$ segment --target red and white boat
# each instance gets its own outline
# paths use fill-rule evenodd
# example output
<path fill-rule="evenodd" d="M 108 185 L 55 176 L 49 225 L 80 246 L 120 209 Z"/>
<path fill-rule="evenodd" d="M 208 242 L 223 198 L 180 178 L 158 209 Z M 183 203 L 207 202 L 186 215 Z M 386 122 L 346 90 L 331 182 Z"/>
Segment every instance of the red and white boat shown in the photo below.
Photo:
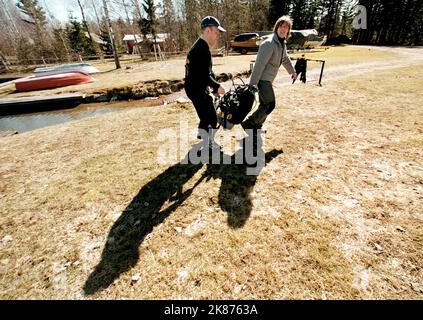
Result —
<path fill-rule="evenodd" d="M 71 72 L 65 72 L 57 74 L 42 76 L 31 76 L 20 79 L 14 81 L 16 89 L 19 92 L 26 91 L 41 90 L 73 85 L 88 83 L 93 82 L 94 78 L 85 72 L 77 71 Z"/>

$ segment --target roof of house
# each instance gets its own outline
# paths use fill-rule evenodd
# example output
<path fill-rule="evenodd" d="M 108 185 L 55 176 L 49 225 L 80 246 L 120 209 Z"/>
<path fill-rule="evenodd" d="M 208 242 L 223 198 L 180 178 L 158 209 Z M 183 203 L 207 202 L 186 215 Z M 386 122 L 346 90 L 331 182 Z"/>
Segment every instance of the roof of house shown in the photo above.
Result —
<path fill-rule="evenodd" d="M 142 35 L 136 34 L 134 38 L 134 35 L 132 34 L 125 34 L 123 40 L 124 41 L 134 41 L 135 38 L 138 44 L 144 41 L 144 36 Z M 161 43 L 165 41 L 169 36 L 169 34 L 167 33 L 157 33 L 156 36 L 156 41 L 157 43 Z M 147 37 L 148 40 L 153 41 L 153 36 L 150 34 L 148 34 Z"/>
<path fill-rule="evenodd" d="M 92 36 L 93 41 L 99 44 L 106 44 L 107 42 L 102 40 L 100 36 L 94 33 L 91 33 L 91 38 Z M 85 31 L 84 33 L 87 38 L 89 38 L 89 36 L 88 32 Z"/>

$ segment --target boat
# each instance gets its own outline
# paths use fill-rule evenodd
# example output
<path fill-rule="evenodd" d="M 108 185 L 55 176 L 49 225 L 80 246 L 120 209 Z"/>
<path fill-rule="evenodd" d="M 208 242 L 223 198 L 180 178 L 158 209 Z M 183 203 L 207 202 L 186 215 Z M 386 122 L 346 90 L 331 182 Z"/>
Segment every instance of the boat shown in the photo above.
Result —
<path fill-rule="evenodd" d="M 36 68 L 33 73 L 37 76 L 39 75 L 54 74 L 65 72 L 78 71 L 83 72 L 89 74 L 97 73 L 100 72 L 97 68 L 92 66 L 92 65 L 84 63 L 76 63 L 72 64 L 68 64 L 55 66 L 48 67 Z"/>
<path fill-rule="evenodd" d="M 93 82 L 94 78 L 83 72 L 78 71 L 74 72 L 64 72 L 56 74 L 41 76 L 31 76 L 16 80 L 14 82 L 16 89 L 18 92 L 48 89 L 66 86 L 73 85 L 88 83 Z"/>
<path fill-rule="evenodd" d="M 84 101 L 86 95 L 82 93 L 71 93 L 69 94 L 60 94 L 41 96 L 26 97 L 6 99 L 0 99 L 0 116 L 10 115 L 36 112 L 70 108 L 75 107 Z"/>

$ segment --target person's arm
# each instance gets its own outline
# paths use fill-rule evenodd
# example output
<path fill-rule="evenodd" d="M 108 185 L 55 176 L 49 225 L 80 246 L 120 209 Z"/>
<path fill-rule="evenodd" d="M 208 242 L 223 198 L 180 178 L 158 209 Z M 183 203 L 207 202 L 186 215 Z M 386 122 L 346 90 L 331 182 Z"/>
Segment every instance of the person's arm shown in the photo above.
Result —
<path fill-rule="evenodd" d="M 271 42 L 265 41 L 260 45 L 256 60 L 250 80 L 250 85 L 257 85 L 262 76 L 263 73 L 265 68 L 271 57 L 272 53 Z"/>
<path fill-rule="evenodd" d="M 209 86 L 214 90 L 211 91 L 216 92 L 217 92 L 220 86 L 220 85 L 215 79 L 215 78 L 214 74 L 212 70 L 209 70 L 209 74 L 208 85 Z M 211 59 L 211 55 L 209 52 L 210 56 L 210 60 Z"/>

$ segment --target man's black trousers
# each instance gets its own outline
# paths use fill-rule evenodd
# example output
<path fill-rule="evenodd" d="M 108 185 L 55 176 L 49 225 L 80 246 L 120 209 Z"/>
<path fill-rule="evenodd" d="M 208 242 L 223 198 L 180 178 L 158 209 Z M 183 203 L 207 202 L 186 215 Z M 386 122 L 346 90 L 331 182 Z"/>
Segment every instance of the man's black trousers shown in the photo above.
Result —
<path fill-rule="evenodd" d="M 209 94 L 203 94 L 193 96 L 189 95 L 188 96 L 192 101 L 195 108 L 200 121 L 198 128 L 203 129 L 207 131 L 210 125 L 212 129 L 217 127 L 217 117 L 212 98 Z"/>

